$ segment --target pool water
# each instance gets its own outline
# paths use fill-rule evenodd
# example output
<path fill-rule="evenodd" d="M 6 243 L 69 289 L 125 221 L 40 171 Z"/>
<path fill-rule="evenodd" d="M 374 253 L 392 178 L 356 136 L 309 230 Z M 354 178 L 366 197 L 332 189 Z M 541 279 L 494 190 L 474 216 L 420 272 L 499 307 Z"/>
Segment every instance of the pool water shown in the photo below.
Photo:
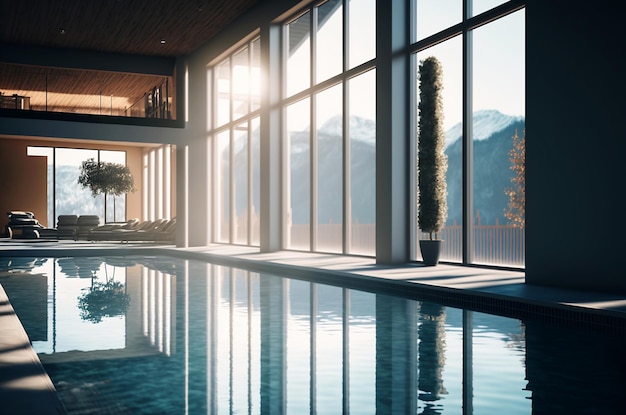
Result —
<path fill-rule="evenodd" d="M 435 303 L 266 274 L 197 261 L 152 257 L 4 258 L 0 264 L 0 283 L 5 289 L 69 414 L 448 414 L 621 414 L 625 410 L 626 340 L 622 336 L 464 310 Z"/>

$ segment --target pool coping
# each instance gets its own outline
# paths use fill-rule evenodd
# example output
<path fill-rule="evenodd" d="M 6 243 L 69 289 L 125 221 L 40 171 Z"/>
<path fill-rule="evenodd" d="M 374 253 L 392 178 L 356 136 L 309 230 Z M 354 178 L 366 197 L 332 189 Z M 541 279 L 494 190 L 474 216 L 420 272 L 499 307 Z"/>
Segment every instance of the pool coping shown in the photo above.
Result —
<path fill-rule="evenodd" d="M 13 414 L 25 414 L 42 415 L 63 414 L 67 413 L 56 392 L 54 385 L 43 367 L 37 355 L 31 346 L 29 339 L 19 319 L 15 313 L 2 286 L 0 284 L 0 404 L 3 410 Z"/>

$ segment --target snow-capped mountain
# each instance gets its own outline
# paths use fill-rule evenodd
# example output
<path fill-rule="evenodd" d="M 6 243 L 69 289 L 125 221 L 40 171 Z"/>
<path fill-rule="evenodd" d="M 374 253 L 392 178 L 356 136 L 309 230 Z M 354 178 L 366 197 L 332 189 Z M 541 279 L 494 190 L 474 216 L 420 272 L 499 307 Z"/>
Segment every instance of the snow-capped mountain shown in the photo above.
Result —
<path fill-rule="evenodd" d="M 351 116 L 349 119 L 349 130 L 351 140 L 356 140 L 365 142 L 374 145 L 375 141 L 376 128 L 375 121 L 357 116 Z M 340 137 L 343 135 L 342 128 L 343 128 L 341 115 L 337 115 L 330 118 L 319 128 L 318 135 L 336 136 Z M 303 132 L 309 132 L 309 127 L 302 131 Z"/>
<path fill-rule="evenodd" d="M 521 116 L 514 116 L 503 114 L 496 110 L 478 110 L 473 115 L 473 140 L 484 140 L 492 136 L 494 133 L 502 130 L 514 123 L 525 119 Z M 446 132 L 446 147 L 462 137 L 462 123 L 458 123 Z"/>

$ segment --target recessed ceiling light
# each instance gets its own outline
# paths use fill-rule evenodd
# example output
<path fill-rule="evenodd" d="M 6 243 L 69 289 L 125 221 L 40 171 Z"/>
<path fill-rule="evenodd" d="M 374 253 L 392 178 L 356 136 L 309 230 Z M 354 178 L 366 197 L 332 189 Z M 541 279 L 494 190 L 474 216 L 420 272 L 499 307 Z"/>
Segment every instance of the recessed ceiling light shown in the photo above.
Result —
<path fill-rule="evenodd" d="M 167 43 L 166 42 L 166 40 L 165 39 L 161 39 L 160 43 L 163 44 Z"/>

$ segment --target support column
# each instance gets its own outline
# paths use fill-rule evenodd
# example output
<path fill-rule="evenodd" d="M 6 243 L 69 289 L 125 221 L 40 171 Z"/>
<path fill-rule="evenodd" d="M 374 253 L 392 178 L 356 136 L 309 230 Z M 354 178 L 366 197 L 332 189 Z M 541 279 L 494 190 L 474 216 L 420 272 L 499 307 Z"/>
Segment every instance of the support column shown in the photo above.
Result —
<path fill-rule="evenodd" d="M 417 357 L 416 310 L 415 301 L 378 294 L 376 298 L 376 413 L 383 414 L 415 414 L 417 410 L 417 388 L 416 369 Z"/>
<path fill-rule="evenodd" d="M 377 0 L 377 35 L 376 46 L 377 50 L 376 91 L 377 98 L 376 109 L 377 116 L 376 131 L 376 257 L 378 264 L 396 264 L 408 262 L 410 258 L 411 213 L 410 204 L 410 177 L 412 146 L 413 141 L 410 129 L 410 116 L 409 112 L 411 95 L 410 68 L 410 59 L 403 53 L 408 42 L 409 28 L 409 2 Z"/>
<path fill-rule="evenodd" d="M 178 247 L 188 247 L 188 204 L 188 147 L 183 144 L 179 144 L 176 148 L 176 204 L 177 226 L 176 245 Z"/>
<path fill-rule="evenodd" d="M 262 84 L 260 134 L 260 229 L 260 252 L 272 252 L 282 249 L 282 221 L 281 190 L 282 186 L 281 177 L 281 137 L 282 133 L 281 122 L 280 98 L 281 88 L 276 87 L 282 84 L 280 62 L 281 64 L 281 50 L 280 43 L 281 27 L 277 25 L 266 25 L 261 28 L 261 60 L 264 76 Z"/>
<path fill-rule="evenodd" d="M 261 341 L 261 362 L 260 366 L 261 376 L 261 413 L 266 414 L 280 415 L 285 413 L 286 406 L 286 325 L 287 289 L 286 280 L 280 277 L 270 276 L 262 276 L 260 283 Z"/>

